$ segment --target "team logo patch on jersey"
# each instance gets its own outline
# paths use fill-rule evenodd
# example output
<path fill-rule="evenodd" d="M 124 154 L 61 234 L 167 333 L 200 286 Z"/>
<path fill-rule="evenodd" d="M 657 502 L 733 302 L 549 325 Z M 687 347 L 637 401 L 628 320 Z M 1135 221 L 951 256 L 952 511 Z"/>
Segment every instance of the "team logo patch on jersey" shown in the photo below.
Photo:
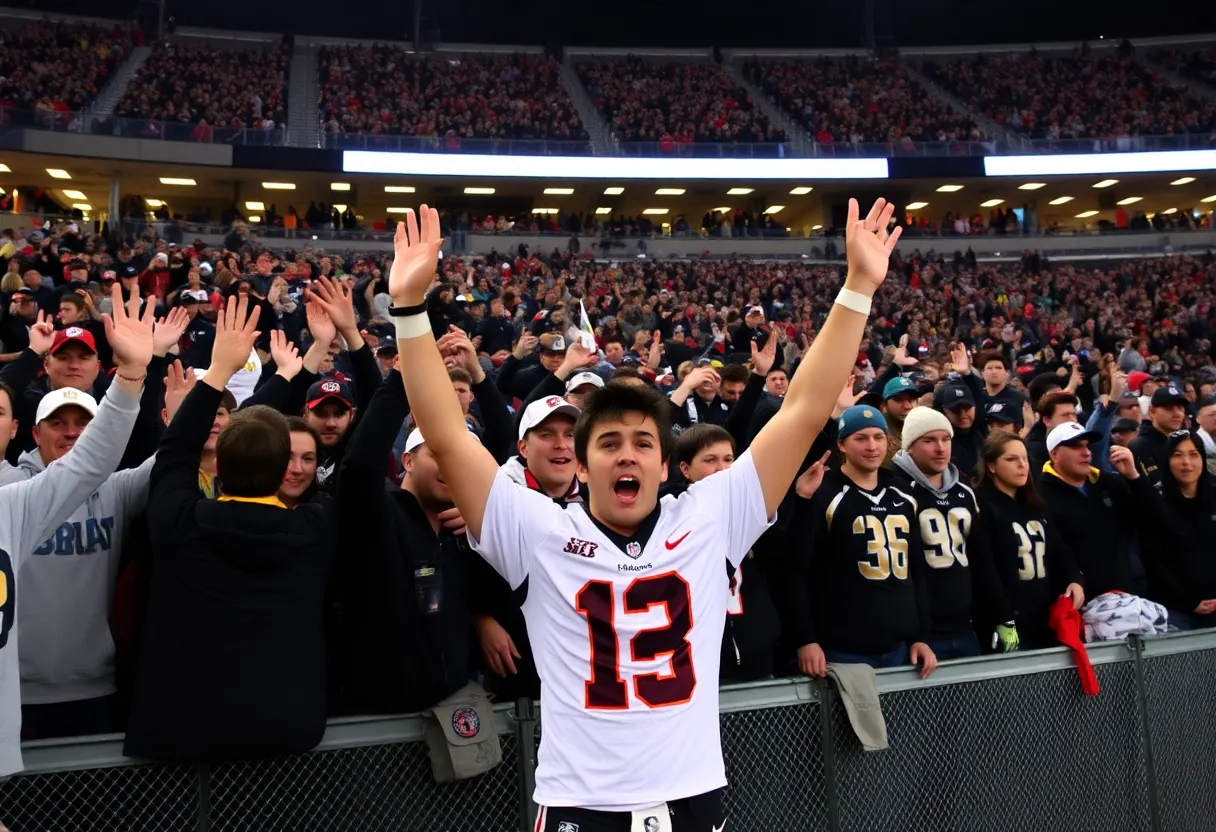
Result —
<path fill-rule="evenodd" d="M 572 554 L 587 558 L 593 558 L 598 547 L 597 543 L 575 538 L 570 538 L 563 549 L 564 553 Z"/>
<path fill-rule="evenodd" d="M 637 541 L 632 541 L 626 545 L 625 553 L 631 558 L 636 559 L 641 556 L 642 548 L 641 546 Z"/>
<path fill-rule="evenodd" d="M 563 821 L 558 824 L 557 832 L 579 832 L 579 826 L 578 824 L 566 821 Z"/>
<path fill-rule="evenodd" d="M 460 738 L 469 739 L 476 737 L 480 730 L 480 719 L 476 711 L 470 708 L 457 708 L 452 715 L 452 729 Z"/>
<path fill-rule="evenodd" d="M 659 832 L 660 827 L 658 818 L 654 816 L 651 816 L 644 819 L 644 828 L 645 832 Z"/>

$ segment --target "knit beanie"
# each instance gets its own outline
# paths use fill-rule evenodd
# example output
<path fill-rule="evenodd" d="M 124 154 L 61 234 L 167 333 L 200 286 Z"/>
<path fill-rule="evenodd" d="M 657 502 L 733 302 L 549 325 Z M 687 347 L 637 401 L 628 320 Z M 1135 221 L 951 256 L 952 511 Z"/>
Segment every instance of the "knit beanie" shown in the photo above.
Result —
<path fill-rule="evenodd" d="M 953 427 L 945 415 L 939 411 L 925 406 L 919 406 L 912 409 L 905 418 L 902 434 L 902 446 L 907 449 L 918 439 L 930 431 L 943 430 L 953 437 Z"/>

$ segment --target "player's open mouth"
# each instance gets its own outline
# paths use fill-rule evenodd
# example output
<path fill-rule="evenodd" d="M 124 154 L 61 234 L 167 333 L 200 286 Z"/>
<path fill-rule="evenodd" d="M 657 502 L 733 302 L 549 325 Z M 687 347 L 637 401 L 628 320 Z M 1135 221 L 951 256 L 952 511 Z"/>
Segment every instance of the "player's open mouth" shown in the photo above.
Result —
<path fill-rule="evenodd" d="M 569 464 L 572 460 L 568 457 L 554 457 L 549 460 L 550 464 L 555 465 L 565 465 Z"/>
<path fill-rule="evenodd" d="M 615 494 L 622 502 L 631 503 L 637 498 L 640 487 L 639 481 L 631 475 L 624 475 L 616 480 L 613 487 Z"/>

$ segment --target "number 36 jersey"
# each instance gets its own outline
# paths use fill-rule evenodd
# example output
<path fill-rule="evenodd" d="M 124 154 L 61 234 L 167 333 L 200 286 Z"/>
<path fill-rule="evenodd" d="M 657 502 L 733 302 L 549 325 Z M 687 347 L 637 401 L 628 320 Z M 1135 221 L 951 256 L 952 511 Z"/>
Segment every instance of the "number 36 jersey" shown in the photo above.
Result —
<path fill-rule="evenodd" d="M 678 497 L 665 497 L 632 539 L 625 539 L 598 524 L 580 504 L 563 509 L 543 495 L 521 488 L 500 471 L 490 491 L 479 539 L 470 544 L 516 589 L 527 580 L 524 614 L 541 682 L 542 735 L 534 800 L 541 806 L 569 806 L 612 811 L 630 811 L 710 791 L 726 784 L 717 719 L 720 650 L 730 593 L 723 562 L 737 566 L 769 524 L 760 483 L 750 453 L 744 453 L 732 466 L 693 485 Z"/>

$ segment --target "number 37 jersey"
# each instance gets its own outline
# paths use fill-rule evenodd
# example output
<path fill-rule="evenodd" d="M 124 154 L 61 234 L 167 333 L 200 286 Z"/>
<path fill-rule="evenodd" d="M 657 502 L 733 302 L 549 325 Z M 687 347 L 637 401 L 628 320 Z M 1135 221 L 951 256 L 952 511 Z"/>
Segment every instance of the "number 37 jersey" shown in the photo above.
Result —
<path fill-rule="evenodd" d="M 516 588 L 528 581 L 523 610 L 541 681 L 542 734 L 534 800 L 540 805 L 630 811 L 710 791 L 726 785 L 717 719 L 720 649 L 729 597 L 724 561 L 737 566 L 769 524 L 759 480 L 750 454 L 745 453 L 728 469 L 709 476 L 677 497 L 665 497 L 632 539 L 624 539 L 598 525 L 580 504 L 563 509 L 541 494 L 521 488 L 500 471 L 489 495 L 479 541 L 469 537 L 473 547 Z"/>

